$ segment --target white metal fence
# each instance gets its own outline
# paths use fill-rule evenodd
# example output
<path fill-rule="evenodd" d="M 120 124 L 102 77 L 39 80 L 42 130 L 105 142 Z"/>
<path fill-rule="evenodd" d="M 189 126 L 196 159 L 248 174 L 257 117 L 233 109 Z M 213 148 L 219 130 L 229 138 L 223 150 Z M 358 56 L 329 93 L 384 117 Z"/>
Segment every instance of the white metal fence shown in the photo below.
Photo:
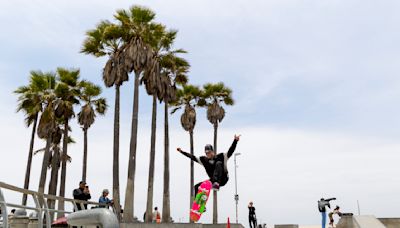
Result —
<path fill-rule="evenodd" d="M 4 183 L 5 182 L 0 182 L 0 203 L 2 222 L 0 219 L 0 227 L 9 228 L 9 217 L 8 210 L 11 208 L 18 208 L 37 212 L 38 227 L 43 227 L 44 224 L 46 228 L 50 228 L 53 221 L 57 218 L 64 217 L 65 214 L 69 214 L 73 212 L 78 210 L 78 204 L 83 211 L 90 206 L 93 207 L 108 207 L 108 205 L 100 204 L 96 202 L 88 201 L 77 200 L 73 199 L 60 197 L 52 195 L 43 194 L 33 191 L 24 189 Z M 4 191 L 9 191 L 21 194 L 21 200 L 23 194 L 26 194 L 33 199 L 34 204 L 33 206 L 29 205 L 25 206 L 21 204 L 11 203 L 5 198 Z M 66 209 L 64 210 L 59 210 L 55 209 L 60 201 L 63 201 L 65 205 L 68 203 L 72 205 L 71 210 Z M 49 208 L 49 203 L 51 204 Z"/>

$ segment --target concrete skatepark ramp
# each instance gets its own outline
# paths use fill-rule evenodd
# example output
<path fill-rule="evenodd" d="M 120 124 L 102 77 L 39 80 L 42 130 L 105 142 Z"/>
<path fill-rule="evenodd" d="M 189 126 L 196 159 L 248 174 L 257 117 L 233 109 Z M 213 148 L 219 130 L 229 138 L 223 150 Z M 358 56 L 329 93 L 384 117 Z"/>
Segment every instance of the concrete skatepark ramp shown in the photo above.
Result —
<path fill-rule="evenodd" d="M 386 228 L 399 228 L 400 226 L 400 218 L 378 218 L 379 221 L 383 223 Z"/>
<path fill-rule="evenodd" d="M 360 228 L 385 228 L 385 227 L 376 217 L 372 216 L 364 215 L 366 216 L 355 216 L 354 218 L 355 222 L 358 226 Z"/>
<path fill-rule="evenodd" d="M 161 228 L 159 227 L 166 228 L 226 228 L 228 224 L 203 224 L 199 223 L 195 224 L 179 223 L 163 224 L 133 223 L 121 223 L 119 228 Z M 240 224 L 230 224 L 230 228 L 244 228 L 244 226 Z"/>
<path fill-rule="evenodd" d="M 347 216 L 342 216 L 342 217 L 336 227 L 339 228 L 399 228 L 400 226 L 400 218 L 375 218 L 377 217 L 371 215 L 359 216 L 349 216 L 345 215 Z"/>

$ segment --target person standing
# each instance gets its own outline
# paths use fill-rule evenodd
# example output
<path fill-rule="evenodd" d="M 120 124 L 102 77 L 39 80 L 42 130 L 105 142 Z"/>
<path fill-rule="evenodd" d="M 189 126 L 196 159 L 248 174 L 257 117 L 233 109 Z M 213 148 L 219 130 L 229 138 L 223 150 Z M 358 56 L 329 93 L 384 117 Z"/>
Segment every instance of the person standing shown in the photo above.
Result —
<path fill-rule="evenodd" d="M 90 190 L 89 192 L 89 187 L 87 186 L 85 181 L 80 181 L 79 186 L 79 188 L 75 189 L 74 188 L 73 194 L 73 198 L 78 200 L 87 201 L 90 199 L 91 199 Z M 78 210 L 82 210 L 83 208 L 82 208 L 80 203 L 77 203 L 77 208 Z M 87 209 L 87 204 L 84 204 L 84 210 L 85 209 Z"/>
<path fill-rule="evenodd" d="M 330 207 L 330 203 L 328 203 L 332 200 L 336 200 L 336 198 L 331 198 L 327 199 L 321 198 L 319 202 L 318 200 L 318 207 L 320 214 L 321 212 L 322 220 L 322 228 L 325 228 L 326 226 L 326 205 L 329 209 Z"/>
<path fill-rule="evenodd" d="M 111 205 L 113 204 L 113 200 L 108 199 L 109 191 L 108 189 L 104 189 L 102 193 L 102 195 L 99 199 L 99 203 L 102 204 L 106 204 L 104 205 L 100 205 L 99 207 L 101 208 L 105 208 L 106 207 L 105 205 L 107 205 L 107 207 Z"/>
<path fill-rule="evenodd" d="M 161 223 L 161 217 L 157 207 L 155 207 L 154 210 L 152 217 L 152 222 L 155 223 Z"/>
<path fill-rule="evenodd" d="M 253 203 L 254 202 L 250 201 L 248 206 L 249 212 L 249 220 L 250 228 L 256 228 L 257 226 L 257 221 L 255 211 L 255 206 L 254 208 Z"/>

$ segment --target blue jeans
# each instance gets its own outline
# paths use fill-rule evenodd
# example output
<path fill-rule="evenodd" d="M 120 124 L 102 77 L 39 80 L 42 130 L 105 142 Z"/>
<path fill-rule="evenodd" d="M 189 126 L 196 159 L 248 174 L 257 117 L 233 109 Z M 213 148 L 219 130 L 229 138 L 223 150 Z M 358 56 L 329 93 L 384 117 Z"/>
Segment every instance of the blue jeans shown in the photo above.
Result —
<path fill-rule="evenodd" d="M 321 212 L 322 218 L 322 228 L 325 228 L 326 224 L 326 212 Z"/>

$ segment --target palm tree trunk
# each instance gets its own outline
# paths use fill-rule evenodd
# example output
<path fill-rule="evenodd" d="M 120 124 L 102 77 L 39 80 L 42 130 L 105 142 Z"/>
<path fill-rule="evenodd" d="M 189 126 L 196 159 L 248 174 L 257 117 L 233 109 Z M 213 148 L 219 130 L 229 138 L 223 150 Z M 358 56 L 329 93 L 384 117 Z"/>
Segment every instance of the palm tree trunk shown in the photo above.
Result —
<path fill-rule="evenodd" d="M 29 189 L 30 176 L 32 161 L 33 152 L 34 146 L 34 142 L 37 125 L 38 115 L 37 113 L 34 119 L 31 137 L 29 153 L 28 154 L 28 158 L 26 172 L 25 176 L 24 189 Z M 26 206 L 27 202 L 27 195 L 25 194 L 23 194 L 22 203 L 22 205 Z"/>
<path fill-rule="evenodd" d="M 164 141 L 164 176 L 163 197 L 163 201 L 162 222 L 164 223 L 170 223 L 170 182 L 170 177 L 169 156 L 169 128 L 168 117 L 169 119 L 168 110 L 168 102 L 166 99 L 165 103 L 164 120 L 164 132 L 165 136 Z"/>
<path fill-rule="evenodd" d="M 83 164 L 82 168 L 83 166 L 82 176 L 82 180 L 86 182 L 87 170 L 87 133 L 88 129 L 85 128 L 83 129 L 84 133 L 84 145 L 83 160 Z"/>
<path fill-rule="evenodd" d="M 155 161 L 155 152 L 156 136 L 157 106 L 157 98 L 155 94 L 154 93 L 153 98 L 152 116 L 151 133 L 151 143 L 150 156 L 149 169 L 148 186 L 147 197 L 146 218 L 146 222 L 151 222 L 152 218 L 153 196 L 154 191 L 153 190 L 154 181 Z"/>
<path fill-rule="evenodd" d="M 49 163 L 50 153 L 51 137 L 48 137 L 46 141 L 46 145 L 42 163 L 41 175 L 40 176 L 38 192 L 42 194 L 44 194 L 44 190 L 46 181 L 48 164 Z M 39 197 L 39 202 L 42 206 L 43 202 L 43 201 L 41 197 Z"/>
<path fill-rule="evenodd" d="M 196 194 L 194 191 L 194 163 L 195 162 L 191 161 L 190 166 L 190 195 L 189 210 L 191 209 L 192 203 L 194 199 L 194 194 Z M 193 156 L 194 154 L 194 143 L 193 130 L 192 130 L 189 132 L 190 136 L 190 152 Z M 189 222 L 192 223 L 194 222 L 189 218 Z"/>
<path fill-rule="evenodd" d="M 58 179 L 58 175 L 60 160 L 60 153 L 58 147 L 59 146 L 55 146 L 53 150 L 53 154 L 51 168 L 52 166 L 51 172 L 51 176 L 50 180 L 48 194 L 50 195 L 54 195 L 55 197 L 57 190 Z M 48 205 L 50 209 L 54 209 L 55 207 L 55 200 L 52 200 L 48 199 Z M 54 213 L 51 213 L 51 221 L 53 221 L 54 215 Z"/>
<path fill-rule="evenodd" d="M 120 211 L 121 213 L 120 198 L 119 176 L 119 132 L 120 102 L 120 86 L 116 84 L 115 89 L 116 89 L 115 94 L 115 101 L 114 122 L 114 128 L 113 149 L 113 196 L 115 212 L 119 221 L 121 220 L 121 216 Z"/>
<path fill-rule="evenodd" d="M 134 94 L 133 108 L 132 117 L 131 136 L 130 143 L 130 150 L 128 168 L 128 175 L 125 196 L 125 204 L 123 216 L 125 222 L 134 222 L 134 184 L 136 164 L 136 160 L 137 138 L 138 118 L 139 104 L 139 79 L 140 73 L 135 73 Z"/>
<path fill-rule="evenodd" d="M 217 224 L 218 222 L 218 202 L 217 191 L 213 191 L 213 224 Z M 214 124 L 214 150 L 216 154 L 217 152 L 217 138 L 218 126 L 218 122 Z"/>
<path fill-rule="evenodd" d="M 61 179 L 60 183 L 59 196 L 61 197 L 65 197 L 66 177 L 67 161 L 68 133 L 68 119 L 66 118 L 64 123 L 63 142 L 63 151 L 61 159 L 61 165 L 62 163 L 61 170 Z M 58 204 L 58 210 L 60 210 L 64 211 L 65 207 L 64 208 L 65 202 L 62 200 L 60 200 Z M 57 216 L 59 218 L 64 217 L 64 213 L 58 213 Z"/>

